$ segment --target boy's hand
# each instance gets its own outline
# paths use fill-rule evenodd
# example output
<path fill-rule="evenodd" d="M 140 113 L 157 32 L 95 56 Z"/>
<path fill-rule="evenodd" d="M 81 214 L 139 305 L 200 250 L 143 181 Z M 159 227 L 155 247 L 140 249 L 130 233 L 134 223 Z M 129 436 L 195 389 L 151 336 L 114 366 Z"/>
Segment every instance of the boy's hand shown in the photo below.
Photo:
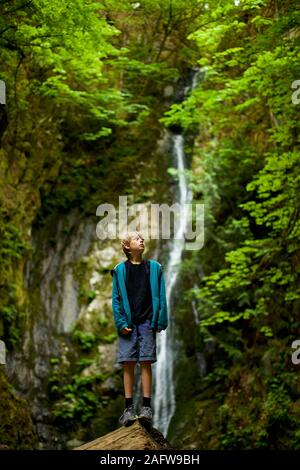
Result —
<path fill-rule="evenodd" d="M 126 327 L 121 330 L 121 334 L 123 334 L 128 335 L 131 331 L 132 333 L 132 329 L 131 329 L 127 327 Z"/>

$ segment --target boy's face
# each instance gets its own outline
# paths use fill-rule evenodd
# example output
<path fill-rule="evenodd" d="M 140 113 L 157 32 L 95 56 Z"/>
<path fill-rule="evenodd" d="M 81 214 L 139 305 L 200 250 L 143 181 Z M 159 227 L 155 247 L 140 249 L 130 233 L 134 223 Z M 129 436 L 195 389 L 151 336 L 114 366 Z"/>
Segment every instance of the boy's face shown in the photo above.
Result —
<path fill-rule="evenodd" d="M 131 238 L 129 248 L 131 252 L 140 253 L 142 253 L 144 250 L 144 239 L 138 234 L 136 234 Z"/>

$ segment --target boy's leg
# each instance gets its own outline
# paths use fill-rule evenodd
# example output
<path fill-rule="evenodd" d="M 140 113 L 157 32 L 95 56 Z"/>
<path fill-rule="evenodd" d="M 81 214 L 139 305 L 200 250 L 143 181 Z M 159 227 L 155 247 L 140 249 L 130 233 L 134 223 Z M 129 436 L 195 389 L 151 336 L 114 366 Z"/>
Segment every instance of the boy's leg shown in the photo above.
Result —
<path fill-rule="evenodd" d="M 140 361 L 141 375 L 142 388 L 143 394 L 143 404 L 139 414 L 139 419 L 141 419 L 145 422 L 150 423 L 152 422 L 153 414 L 151 406 L 151 400 L 152 378 L 152 366 L 151 361 Z"/>
<path fill-rule="evenodd" d="M 133 398 L 134 378 L 136 361 L 128 361 L 123 363 L 123 370 L 124 374 L 123 376 L 124 386 L 125 398 Z"/>
<path fill-rule="evenodd" d="M 133 329 L 131 334 L 127 335 L 119 334 L 118 349 L 118 361 L 123 367 L 123 380 L 124 386 L 125 400 L 127 400 L 132 399 L 133 395 L 134 388 L 135 368 L 138 358 L 137 341 L 137 333 L 135 325 L 133 325 Z"/>
<path fill-rule="evenodd" d="M 156 335 L 155 331 L 151 327 L 151 320 L 147 319 L 146 321 L 138 326 L 139 354 L 139 358 L 141 374 L 141 381 L 143 397 L 143 406 L 150 407 L 151 402 L 152 384 L 152 363 L 156 362 L 157 359 L 156 354 Z"/>
<path fill-rule="evenodd" d="M 151 361 L 140 361 L 141 377 L 141 378 L 143 397 L 151 397 L 152 383 L 152 370 Z"/>
<path fill-rule="evenodd" d="M 122 425 L 127 426 L 129 425 L 137 419 L 137 416 L 133 404 L 133 393 L 134 383 L 135 367 L 136 361 L 124 361 L 123 364 L 123 372 L 125 399 L 125 407 L 124 411 L 122 415 L 119 419 L 119 421 Z"/>

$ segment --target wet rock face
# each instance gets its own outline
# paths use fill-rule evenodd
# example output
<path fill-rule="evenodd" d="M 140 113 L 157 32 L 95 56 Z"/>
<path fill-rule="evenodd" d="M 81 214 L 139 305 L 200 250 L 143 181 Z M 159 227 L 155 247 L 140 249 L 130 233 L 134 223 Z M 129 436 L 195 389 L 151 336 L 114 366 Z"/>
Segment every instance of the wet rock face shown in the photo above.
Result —
<path fill-rule="evenodd" d="M 113 335 L 114 328 L 111 310 L 111 277 L 108 270 L 120 259 L 119 243 L 115 248 L 110 241 L 106 244 L 96 238 L 96 224 L 93 218 L 79 222 L 78 212 L 74 211 L 64 219 L 59 221 L 56 230 L 53 226 L 50 233 L 47 227 L 34 235 L 32 242 L 34 247 L 32 259 L 28 261 L 26 269 L 26 289 L 31 300 L 27 314 L 22 349 L 11 353 L 7 360 L 7 369 L 10 380 L 24 397 L 28 399 L 41 444 L 45 448 L 62 448 L 68 436 L 57 432 L 49 400 L 49 379 L 52 371 L 51 358 L 59 358 L 65 370 L 72 367 L 72 359 L 78 357 L 78 351 L 71 339 L 74 327 L 92 333 L 100 326 L 100 343 L 103 331 L 104 343 L 96 347 L 93 363 L 82 371 L 82 377 L 98 373 L 113 374 L 119 370 L 119 366 L 115 364 L 116 346 Z M 110 394 L 117 395 L 117 386 L 113 380 L 106 379 L 102 385 L 104 391 L 108 399 Z"/>
<path fill-rule="evenodd" d="M 83 369 L 81 375 L 87 377 L 95 374 L 100 371 L 104 373 L 111 373 L 117 371 L 121 369 L 120 365 L 116 363 L 117 351 L 117 345 L 115 341 L 114 343 L 110 344 L 105 344 L 107 345 L 102 344 L 97 347 L 98 353 L 94 362 L 89 366 Z"/>

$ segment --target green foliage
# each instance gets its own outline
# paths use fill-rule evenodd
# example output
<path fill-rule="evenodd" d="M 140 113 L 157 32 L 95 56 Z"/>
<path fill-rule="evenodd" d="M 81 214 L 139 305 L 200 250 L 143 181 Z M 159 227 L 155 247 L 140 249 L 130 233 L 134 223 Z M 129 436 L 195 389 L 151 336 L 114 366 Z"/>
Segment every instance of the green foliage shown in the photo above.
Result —
<path fill-rule="evenodd" d="M 101 327 L 103 327 L 107 326 L 109 322 L 106 316 L 99 316 L 97 319 L 98 322 Z"/>
<path fill-rule="evenodd" d="M 103 342 L 108 343 L 112 343 L 116 341 L 118 337 L 117 333 L 115 332 L 112 333 L 103 337 L 102 340 Z"/>
<path fill-rule="evenodd" d="M 20 326 L 18 323 L 18 316 L 21 316 L 22 307 L 18 299 L 18 285 L 15 279 L 12 279 L 12 274 L 24 256 L 29 253 L 31 249 L 24 237 L 21 229 L 16 226 L 2 206 L 0 210 L 0 278 L 1 282 L 0 305 L 0 320 L 2 321 L 5 339 L 9 348 L 16 346 L 20 336 Z"/>
<path fill-rule="evenodd" d="M 77 361 L 76 366 L 78 367 L 79 371 L 83 370 L 86 367 L 90 366 L 95 361 L 91 358 L 82 358 Z"/>
<path fill-rule="evenodd" d="M 103 376 L 101 374 L 85 377 L 75 374 L 67 384 L 62 381 L 61 373 L 56 372 L 52 374 L 49 380 L 49 391 L 51 398 L 57 398 L 53 406 L 53 414 L 59 421 L 66 424 L 71 422 L 74 420 L 80 420 L 83 424 L 93 416 L 97 407 L 100 403 L 101 399 L 98 395 L 95 386 L 103 380 Z M 82 363 L 78 366 L 82 368 Z"/>
<path fill-rule="evenodd" d="M 86 332 L 78 330 L 74 330 L 72 334 L 73 337 L 77 342 L 82 351 L 88 351 L 92 349 L 96 341 L 96 337 L 94 333 L 90 332 Z"/>
<path fill-rule="evenodd" d="M 203 181 L 198 188 L 212 213 L 206 228 L 208 243 L 223 245 L 224 267 L 203 277 L 201 287 L 196 295 L 201 301 L 203 312 L 202 326 L 253 319 L 253 324 L 257 325 L 274 310 L 272 303 L 273 291 L 279 292 L 282 304 L 288 311 L 299 297 L 299 267 L 297 261 L 290 263 L 286 259 L 299 250 L 298 200 L 299 180 L 297 173 L 300 157 L 299 152 L 295 148 L 299 126 L 296 107 L 292 105 L 290 87 L 297 70 L 298 38 L 285 37 L 296 14 L 289 5 L 283 6 L 281 20 L 268 8 L 264 9 L 268 2 L 243 2 L 243 9 L 248 11 L 246 22 L 241 9 L 226 1 L 222 7 L 214 8 L 215 2 L 209 2 L 208 18 L 220 20 L 213 36 L 210 26 L 194 33 L 194 37 L 207 62 L 206 79 L 191 95 L 183 105 L 175 105 L 163 120 L 168 124 L 180 123 L 184 127 L 190 126 L 189 121 L 195 121 L 208 128 L 210 136 L 216 138 L 213 143 L 203 135 L 205 146 L 202 150 Z M 235 224 L 243 222 L 243 229 L 232 250 L 228 250 L 228 242 L 233 233 L 233 219 Z M 270 328 L 263 324 L 259 331 L 270 334 Z M 254 26 L 254 30 L 246 30 L 249 20 Z M 265 136 L 264 143 L 256 140 L 260 134 Z M 230 175 L 230 187 L 227 182 L 228 177 L 221 179 L 222 174 Z M 253 39 L 249 45 L 249 35 Z M 269 113 L 263 115 L 265 108 Z"/>
<path fill-rule="evenodd" d="M 96 298 L 97 294 L 95 291 L 91 290 L 86 291 L 82 288 L 80 288 L 79 293 L 79 297 L 83 300 L 81 301 L 89 303 Z"/>
<path fill-rule="evenodd" d="M 219 393 L 219 425 L 213 432 L 221 448 L 298 448 L 299 442 L 294 433 L 299 425 L 299 415 L 293 411 L 293 401 L 290 382 L 297 382 L 296 373 L 290 369 L 290 359 L 281 358 L 283 371 L 275 363 L 268 366 L 274 375 L 279 377 L 278 384 L 265 378 L 264 368 L 258 361 L 269 351 L 274 337 L 279 341 L 279 349 L 288 347 L 298 335 L 300 325 L 298 316 L 300 275 L 299 172 L 299 106 L 292 103 L 291 84 L 300 76 L 299 57 L 300 40 L 298 27 L 300 11 L 294 8 L 293 2 L 243 1 L 238 5 L 231 1 L 219 2 L 213 0 L 208 3 L 203 19 L 204 26 L 190 34 L 189 38 L 196 41 L 199 53 L 199 63 L 205 76 L 184 103 L 174 104 L 161 120 L 166 125 L 179 125 L 188 131 L 199 129 L 193 167 L 189 172 L 190 186 L 196 196 L 195 200 L 205 204 L 205 244 L 202 251 L 190 258 L 196 272 L 200 263 L 204 275 L 197 282 L 198 286 L 185 292 L 185 300 L 196 300 L 200 314 L 199 334 L 204 348 L 206 339 L 212 340 L 216 351 L 211 359 L 212 368 L 207 377 L 207 386 L 212 388 L 223 383 L 223 389 Z M 262 386 L 259 390 L 250 384 L 244 389 L 252 391 L 253 413 L 249 413 L 239 396 L 243 387 L 242 378 L 235 377 L 233 372 L 244 365 Z M 237 396 L 230 394 L 233 388 Z"/>
<path fill-rule="evenodd" d="M 1 107 L 0 190 L 1 211 L 0 220 L 0 271 L 1 287 L 0 308 L 14 308 L 17 313 L 13 316 L 5 310 L 0 325 L 8 344 L 15 343 L 19 313 L 30 309 L 30 302 L 23 290 L 24 281 L 22 276 L 25 260 L 34 255 L 31 250 L 31 229 L 35 232 L 51 218 L 56 220 L 76 206 L 82 215 L 95 215 L 95 209 L 104 196 L 107 200 L 128 189 L 128 181 L 134 180 L 136 172 L 151 156 L 150 151 L 158 130 L 156 114 L 162 115 L 164 105 L 161 101 L 162 87 L 179 76 L 177 67 L 157 55 L 154 47 L 150 55 L 148 47 L 152 45 L 151 35 L 145 39 L 142 55 L 136 34 L 145 34 L 144 21 L 153 5 L 153 33 L 162 44 L 166 40 L 160 10 L 163 5 L 147 4 L 135 14 L 135 8 L 130 1 L 120 3 L 113 0 L 103 4 L 87 0 L 68 2 L 37 0 L 26 2 L 0 2 L 0 77 L 7 85 L 7 106 Z M 134 21 L 129 31 L 124 31 L 122 12 Z M 12 299 L 11 286 L 17 277 L 17 291 Z M 184 7 L 181 1 L 179 12 L 184 15 Z M 92 300 L 94 294 L 88 293 L 88 301 Z M 168 39 L 172 34 L 171 29 L 167 34 Z"/>
<path fill-rule="evenodd" d="M 52 371 L 49 377 L 48 384 L 48 390 L 49 396 L 52 402 L 53 413 L 59 424 L 67 427 L 72 425 L 72 423 L 78 422 L 85 423 L 94 416 L 96 410 L 103 402 L 99 389 L 99 385 L 107 378 L 107 374 L 95 373 L 91 373 L 85 374 L 83 371 L 94 363 L 95 358 L 82 356 L 78 360 L 71 363 L 67 363 L 61 358 L 51 358 Z"/>

